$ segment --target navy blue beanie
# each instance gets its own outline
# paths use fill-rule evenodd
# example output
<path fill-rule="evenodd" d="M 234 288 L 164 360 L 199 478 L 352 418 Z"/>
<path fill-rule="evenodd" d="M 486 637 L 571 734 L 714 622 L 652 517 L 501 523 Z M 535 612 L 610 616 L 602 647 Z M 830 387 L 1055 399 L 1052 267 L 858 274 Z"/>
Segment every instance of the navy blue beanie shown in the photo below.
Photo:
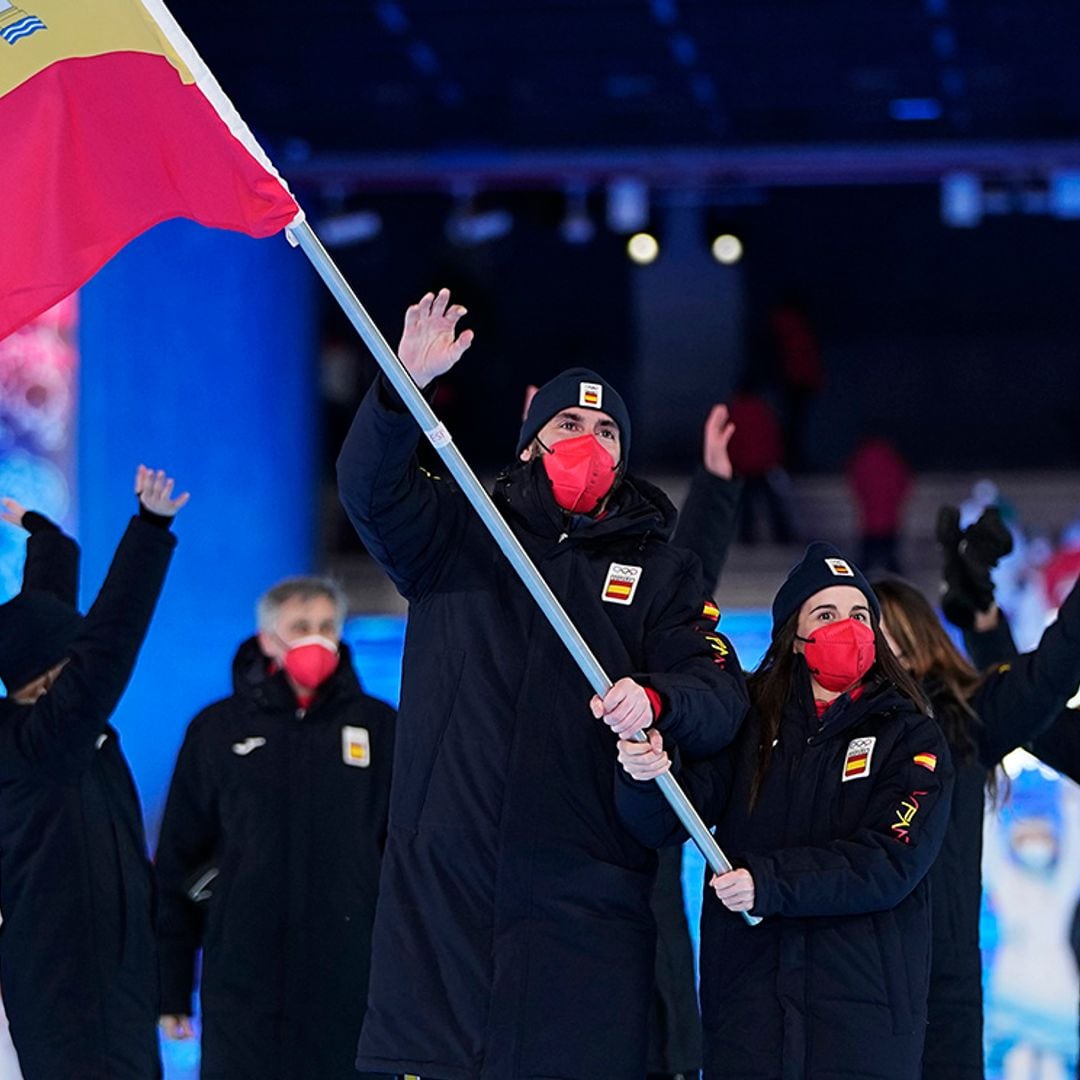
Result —
<path fill-rule="evenodd" d="M 836 547 L 826 542 L 816 541 L 809 545 L 801 561 L 792 568 L 773 601 L 772 610 L 774 635 L 792 615 L 798 612 L 804 602 L 820 590 L 836 585 L 847 585 L 859 589 L 864 595 L 877 620 L 881 620 L 880 604 L 870 584 L 855 564 L 846 559 Z"/>
<path fill-rule="evenodd" d="M 561 411 L 570 408 L 588 408 L 606 412 L 619 427 L 621 453 L 620 464 L 625 468 L 628 457 L 631 432 L 630 417 L 623 399 L 613 387 L 597 373 L 587 368 L 579 367 L 566 370 L 539 388 L 533 397 L 521 428 L 515 454 L 520 455 L 532 442 L 544 425 Z"/>
<path fill-rule="evenodd" d="M 74 607 L 48 592 L 28 589 L 0 606 L 0 676 L 9 695 L 21 689 L 48 671 L 64 659 L 82 624 L 83 618 Z"/>

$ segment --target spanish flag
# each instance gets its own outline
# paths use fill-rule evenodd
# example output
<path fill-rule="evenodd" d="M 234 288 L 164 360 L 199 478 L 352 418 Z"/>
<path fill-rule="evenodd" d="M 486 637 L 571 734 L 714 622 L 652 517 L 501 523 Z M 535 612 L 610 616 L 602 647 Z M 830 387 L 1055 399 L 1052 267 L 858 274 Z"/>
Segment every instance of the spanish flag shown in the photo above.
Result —
<path fill-rule="evenodd" d="M 0 339 L 27 322 L 81 285 L 129 241 L 159 222 L 179 217 L 264 238 L 301 219 L 300 211 L 289 190 L 161 0 L 16 0 L 0 0 L 0 185 L 5 204 L 0 233 Z"/>

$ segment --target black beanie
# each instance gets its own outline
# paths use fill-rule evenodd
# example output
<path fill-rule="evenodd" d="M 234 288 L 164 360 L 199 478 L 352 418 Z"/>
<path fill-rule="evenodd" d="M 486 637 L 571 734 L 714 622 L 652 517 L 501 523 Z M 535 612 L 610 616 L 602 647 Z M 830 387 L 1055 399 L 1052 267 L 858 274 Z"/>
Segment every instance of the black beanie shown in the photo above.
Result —
<path fill-rule="evenodd" d="M 562 410 L 570 408 L 588 408 L 606 412 L 618 424 L 621 450 L 620 463 L 624 468 L 628 458 L 631 430 L 629 414 L 622 398 L 614 388 L 596 372 L 579 366 L 564 371 L 539 388 L 533 397 L 522 425 L 515 453 L 519 455 L 532 442 L 544 425 Z"/>
<path fill-rule="evenodd" d="M 837 585 L 848 585 L 856 588 L 863 593 L 877 620 L 880 620 L 880 604 L 870 584 L 858 568 L 843 556 L 839 550 L 829 543 L 818 541 L 809 545 L 801 561 L 790 570 L 772 604 L 773 634 L 794 614 L 798 612 L 804 602 L 820 590 Z"/>
<path fill-rule="evenodd" d="M 64 659 L 82 624 L 82 617 L 75 608 L 48 592 L 29 589 L 0 606 L 0 676 L 9 695 L 19 690 L 48 671 Z"/>

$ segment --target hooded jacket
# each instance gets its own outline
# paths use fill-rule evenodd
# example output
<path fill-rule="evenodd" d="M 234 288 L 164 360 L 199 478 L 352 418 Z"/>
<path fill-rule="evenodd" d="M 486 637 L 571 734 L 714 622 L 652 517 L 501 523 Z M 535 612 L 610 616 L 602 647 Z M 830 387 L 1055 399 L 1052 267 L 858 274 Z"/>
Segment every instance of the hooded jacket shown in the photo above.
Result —
<path fill-rule="evenodd" d="M 151 874 L 138 796 L 115 729 L 108 722 L 130 677 L 177 541 L 165 526 L 136 517 L 127 528 L 103 585 L 68 652 L 69 660 L 48 692 L 31 706 L 0 698 L 0 907 L 4 922 L 0 935 L 0 980 L 12 1035 L 25 1080 L 145 1080 L 161 1075 L 157 1041 L 158 987 L 153 925 Z M 50 550 L 51 580 L 64 582 L 61 598 L 73 604 L 78 550 L 73 541 L 52 529 L 39 535 Z M 26 587 L 42 587 L 29 578 L 42 570 L 37 532 L 29 539 Z"/>
<path fill-rule="evenodd" d="M 324 1080 L 353 1080 L 355 1048 L 364 1014 L 373 917 L 386 829 L 394 735 L 394 710 L 362 692 L 346 645 L 341 645 L 339 665 L 306 710 L 300 708 L 283 672 L 268 674 L 268 661 L 254 637 L 240 647 L 233 665 L 234 694 L 202 711 L 189 726 L 172 779 L 156 854 L 163 1013 L 191 1015 L 196 953 L 202 947 L 202 1080 L 292 1080 L 309 1075 Z"/>
<path fill-rule="evenodd" d="M 793 1080 L 851 1075 L 880 1080 L 911 1080 L 920 1074 L 930 963 L 930 902 L 926 874 L 937 853 L 947 825 L 952 773 L 947 747 L 938 727 L 891 687 L 870 688 L 855 702 L 844 694 L 818 721 L 806 666 L 802 664 L 756 804 L 749 806 L 762 729 L 752 709 L 735 745 L 715 760 L 683 768 L 677 775 L 733 863 L 750 871 L 756 889 L 752 913 L 764 918 L 753 928 L 719 902 L 706 882 L 701 934 L 701 994 L 706 1078 Z M 618 768 L 615 783 L 620 817 L 639 840 L 654 847 L 682 839 L 682 830 L 653 783 L 636 783 Z"/>
<path fill-rule="evenodd" d="M 972 713 L 948 730 L 961 726 L 972 731 L 972 746 L 950 746 L 955 770 L 955 785 L 941 855 L 929 872 L 933 910 L 933 958 L 928 1004 L 929 1027 L 924 1056 L 923 1077 L 945 1080 L 980 1080 L 984 1073 L 982 980 L 979 923 L 982 889 L 981 864 L 987 775 L 1006 753 L 1034 739 L 1031 749 L 1059 769 L 1068 759 L 1068 745 L 1080 745 L 1067 713 L 1044 733 L 1080 681 L 1080 591 L 1074 588 L 1036 650 L 1020 657 L 1003 615 L 996 630 L 967 634 L 966 645 L 976 667 L 990 669 L 968 704 Z M 678 540 L 699 554 L 707 567 L 721 563 L 735 534 L 730 514 L 725 511 L 718 492 L 733 482 L 712 478 L 711 493 L 692 487 L 680 526 Z M 931 679 L 924 687 L 939 721 L 961 707 L 946 686 Z"/>
<path fill-rule="evenodd" d="M 640 1080 L 645 1070 L 646 1017 L 652 987 L 655 935 L 649 904 L 656 856 L 632 838 L 617 821 L 610 778 L 615 739 L 587 708 L 592 691 L 458 489 L 419 470 L 414 458 L 419 431 L 376 382 L 360 407 L 338 462 L 341 498 L 363 541 L 410 603 L 389 834 L 375 928 L 369 1009 L 359 1047 L 358 1068 L 457 1080 L 557 1077 L 567 1080 Z M 666 544 L 674 510 L 659 490 L 627 476 L 602 517 L 569 519 L 556 505 L 541 467 L 512 468 L 495 487 L 497 506 L 613 680 L 631 675 L 660 695 L 660 727 L 692 753 L 709 753 L 731 741 L 747 705 L 733 650 L 703 614 L 705 595 L 697 559 Z"/>
<path fill-rule="evenodd" d="M 1003 613 L 996 629 L 965 634 L 965 643 L 975 665 L 988 671 L 969 703 L 976 719 L 965 718 L 974 738 L 974 750 L 964 753 L 955 747 L 956 788 L 942 856 L 931 873 L 934 907 L 934 954 L 930 1000 L 930 1029 L 924 1061 L 924 1076 L 930 1080 L 981 1080 L 984 1072 L 982 971 L 979 932 L 982 885 L 983 824 L 988 776 L 1006 754 L 1024 744 L 1045 762 L 1076 779 L 1080 772 L 1080 725 L 1075 712 L 1062 707 L 1080 682 L 1080 589 L 1074 587 L 1034 652 L 1019 654 Z M 937 716 L 959 707 L 945 687 L 933 682 L 928 686 Z"/>

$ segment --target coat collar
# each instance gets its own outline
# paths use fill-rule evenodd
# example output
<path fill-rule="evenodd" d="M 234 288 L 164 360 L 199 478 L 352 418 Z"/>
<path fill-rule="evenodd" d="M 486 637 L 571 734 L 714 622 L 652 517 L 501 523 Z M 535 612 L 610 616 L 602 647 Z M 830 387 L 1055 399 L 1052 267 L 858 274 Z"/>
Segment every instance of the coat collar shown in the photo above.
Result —
<path fill-rule="evenodd" d="M 676 512 L 669 498 L 658 488 L 644 480 L 628 475 L 623 478 L 610 499 L 606 513 L 600 518 L 568 514 L 555 503 L 550 484 L 537 460 L 518 464 L 499 476 L 495 484 L 494 499 L 506 517 L 540 538 L 556 540 L 566 535 L 583 542 L 619 536 L 654 534 L 663 539 L 669 538 L 675 526 Z"/>
<path fill-rule="evenodd" d="M 864 722 L 869 716 L 914 710 L 914 704 L 890 684 L 882 683 L 867 685 L 862 695 L 853 701 L 846 693 L 835 700 L 819 720 L 814 702 L 809 672 L 801 656 L 796 665 L 796 678 L 785 714 L 785 723 L 803 728 L 810 741 L 816 743 L 838 736 Z"/>
<path fill-rule="evenodd" d="M 253 636 L 240 645 L 233 662 L 233 689 L 236 696 L 266 709 L 295 711 L 298 704 L 282 670 L 270 675 L 268 668 L 268 659 L 259 646 L 258 638 Z M 355 671 L 349 646 L 343 641 L 339 645 L 340 657 L 338 667 L 328 680 L 320 687 L 310 708 L 314 709 L 337 698 L 362 693 L 362 687 Z"/>

